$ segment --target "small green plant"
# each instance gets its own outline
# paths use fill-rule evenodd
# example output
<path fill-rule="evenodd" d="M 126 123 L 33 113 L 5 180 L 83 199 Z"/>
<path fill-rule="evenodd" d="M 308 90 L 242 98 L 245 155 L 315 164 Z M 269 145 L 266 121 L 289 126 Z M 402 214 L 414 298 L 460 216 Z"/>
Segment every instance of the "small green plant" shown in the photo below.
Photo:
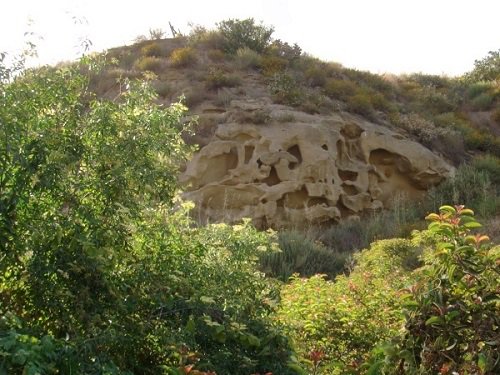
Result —
<path fill-rule="evenodd" d="M 145 56 L 140 58 L 135 62 L 134 67 L 136 70 L 143 71 L 150 71 L 155 73 L 159 73 L 163 70 L 164 64 L 162 60 L 160 58 L 151 56 Z"/>
<path fill-rule="evenodd" d="M 205 85 L 208 90 L 215 90 L 226 87 L 235 87 L 241 85 L 241 79 L 238 75 L 234 74 L 225 73 L 221 68 L 215 67 L 211 67 L 208 72 L 207 76 L 205 78 Z"/>
<path fill-rule="evenodd" d="M 162 48 L 158 42 L 151 42 L 142 47 L 141 49 L 141 53 L 143 56 L 147 56 L 160 57 L 164 55 L 164 52 Z"/>
<path fill-rule="evenodd" d="M 314 242 L 303 234 L 295 231 L 284 231 L 279 234 L 279 239 L 280 251 L 266 254 L 261 259 L 261 269 L 268 275 L 286 282 L 295 272 L 304 277 L 309 277 L 318 274 L 323 274 L 332 279 L 343 271 L 347 260 L 350 256 L 352 252 L 338 252 L 319 243 Z"/>
<path fill-rule="evenodd" d="M 240 69 L 255 69 L 261 66 L 262 58 L 260 54 L 247 47 L 237 49 L 235 61 Z"/>
<path fill-rule="evenodd" d="M 170 58 L 170 62 L 173 67 L 183 68 L 194 65 L 197 61 L 196 52 L 192 47 L 184 47 L 182 48 L 178 48 L 172 51 Z"/>
<path fill-rule="evenodd" d="M 357 86 L 352 82 L 347 80 L 333 78 L 328 80 L 325 84 L 325 94 L 334 99 L 345 101 L 350 97 L 355 94 L 357 90 Z"/>
<path fill-rule="evenodd" d="M 273 75 L 280 74 L 284 73 L 288 65 L 288 61 L 282 57 L 276 56 L 265 56 L 261 59 L 260 66 L 261 70 L 264 75 L 268 77 L 272 77 Z"/>
<path fill-rule="evenodd" d="M 294 77 L 287 73 L 280 73 L 274 75 L 270 81 L 269 86 L 273 100 L 278 103 L 292 106 L 296 106 L 300 104 L 304 97 L 304 93 Z"/>
<path fill-rule="evenodd" d="M 368 118 L 372 118 L 374 114 L 374 109 L 372 103 L 368 94 L 364 92 L 359 92 L 352 96 L 347 99 L 347 106 L 349 110 L 355 113 L 359 114 Z"/>
<path fill-rule="evenodd" d="M 217 28 L 221 35 L 223 40 L 223 49 L 227 52 L 232 54 L 236 53 L 238 49 L 247 47 L 259 53 L 262 53 L 270 43 L 271 37 L 274 31 L 274 27 L 269 27 L 256 23 L 252 17 L 244 20 L 235 19 L 231 19 L 223 21 L 217 24 Z"/>
<path fill-rule="evenodd" d="M 473 110 L 478 111 L 485 111 L 490 109 L 494 101 L 494 98 L 492 94 L 486 92 L 481 94 L 480 94 L 472 99 L 471 102 L 471 106 Z"/>

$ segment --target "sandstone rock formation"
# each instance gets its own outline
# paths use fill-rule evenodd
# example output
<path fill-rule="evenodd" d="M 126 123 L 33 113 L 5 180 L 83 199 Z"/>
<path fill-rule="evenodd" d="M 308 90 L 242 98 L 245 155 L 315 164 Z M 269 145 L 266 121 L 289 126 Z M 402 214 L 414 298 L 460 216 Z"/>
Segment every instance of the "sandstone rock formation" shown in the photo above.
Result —
<path fill-rule="evenodd" d="M 290 108 L 266 103 L 232 101 L 230 115 L 225 123 L 218 124 L 214 136 L 189 162 L 181 180 L 187 188 L 185 198 L 194 202 L 197 208 L 196 215 L 200 221 L 218 221 L 233 222 L 249 216 L 260 227 L 302 226 L 356 217 L 369 210 L 376 210 L 390 206 L 392 198 L 401 192 L 414 199 L 453 173 L 453 168 L 442 159 L 424 147 L 386 128 L 348 114 L 338 114 L 326 116 L 310 115 L 300 112 L 290 113 Z M 241 113 L 253 114 L 265 107 L 271 120 L 264 124 L 252 124 Z"/>

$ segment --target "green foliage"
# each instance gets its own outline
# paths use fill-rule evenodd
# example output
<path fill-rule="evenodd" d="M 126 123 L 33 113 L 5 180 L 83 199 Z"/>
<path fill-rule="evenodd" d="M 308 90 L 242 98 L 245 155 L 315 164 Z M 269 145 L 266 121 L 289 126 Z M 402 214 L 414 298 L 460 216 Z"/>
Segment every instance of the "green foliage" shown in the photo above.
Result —
<path fill-rule="evenodd" d="M 490 109 L 493 103 L 494 99 L 493 95 L 492 95 L 488 93 L 482 93 L 474 98 L 471 102 L 472 109 L 476 111 L 485 111 Z"/>
<path fill-rule="evenodd" d="M 247 47 L 237 49 L 235 61 L 240 69 L 254 69 L 258 68 L 261 64 L 262 57 L 258 53 Z"/>
<path fill-rule="evenodd" d="M 345 101 L 350 97 L 356 93 L 357 89 L 356 85 L 352 82 L 347 80 L 339 79 L 331 79 L 326 82 L 325 87 L 325 94 L 334 99 Z"/>
<path fill-rule="evenodd" d="M 465 164 L 459 167 L 456 172 L 454 177 L 443 182 L 438 186 L 429 192 L 429 196 L 430 210 L 434 210 L 445 203 L 450 202 L 455 205 L 459 202 L 463 202 L 470 206 L 476 207 L 477 212 L 486 217 L 497 214 L 500 206 L 500 199 L 498 195 L 498 185 L 493 184 L 490 178 L 491 174 L 496 168 L 489 158 L 485 161 L 489 165 L 485 167 L 485 162 L 474 162 L 470 165 Z M 495 175 L 494 179 L 499 179 Z"/>
<path fill-rule="evenodd" d="M 261 59 L 260 66 L 261 70 L 264 75 L 268 77 L 272 77 L 273 75 L 280 74 L 284 74 L 285 71 L 288 65 L 288 60 L 282 57 L 276 56 L 265 56 Z"/>
<path fill-rule="evenodd" d="M 141 53 L 143 56 L 147 56 L 160 57 L 164 55 L 164 52 L 162 48 L 158 42 L 150 42 L 141 48 Z"/>
<path fill-rule="evenodd" d="M 470 72 L 465 75 L 465 79 L 471 81 L 475 82 L 482 81 L 500 81 L 500 50 L 496 51 L 489 51 L 488 55 L 482 59 L 474 61 L 474 69 Z"/>
<path fill-rule="evenodd" d="M 252 17 L 244 20 L 235 19 L 231 19 L 223 21 L 217 24 L 217 28 L 222 36 L 223 42 L 223 49 L 227 52 L 232 54 L 236 53 L 238 49 L 247 47 L 259 53 L 263 52 L 269 44 L 274 30 L 272 27 L 267 27 L 261 24 L 257 24 Z"/>
<path fill-rule="evenodd" d="M 183 204 L 174 212 L 172 208 L 177 186 L 176 172 L 190 151 L 182 142 L 184 105 L 177 103 L 166 108 L 153 104 L 157 96 L 147 82 L 123 82 L 123 91 L 116 101 L 96 99 L 88 89 L 88 74 L 101 62 L 90 60 L 68 68 L 26 71 L 0 86 L 0 151 L 0 357 L 0 373 L 19 374 L 51 373 L 78 374 L 185 373 L 192 368 L 224 374 L 276 373 L 294 374 L 291 352 L 286 338 L 268 317 L 278 297 L 278 285 L 256 270 L 260 255 L 273 247 L 271 236 L 258 232 L 247 223 L 233 227 L 222 225 L 194 228 Z"/>
<path fill-rule="evenodd" d="M 170 62 L 173 67 L 184 68 L 189 66 L 193 66 L 197 61 L 196 52 L 192 47 L 185 47 L 181 48 L 178 48 L 172 51 L 170 58 Z"/>
<path fill-rule="evenodd" d="M 418 264 L 417 259 L 419 248 L 413 245 L 409 240 L 394 239 L 374 242 L 371 247 L 355 256 L 356 266 L 349 276 L 338 276 L 335 281 L 327 281 L 319 275 L 306 279 L 295 278 L 282 289 L 282 301 L 276 318 L 286 326 L 298 352 L 305 360 L 311 350 L 319 350 L 324 353 L 323 364 L 324 373 L 335 374 L 358 373 L 357 369 L 376 344 L 397 334 L 404 320 L 401 310 L 401 302 L 398 290 L 411 282 L 410 271 Z"/>
<path fill-rule="evenodd" d="M 384 349 L 385 359 L 372 365 L 372 370 L 379 368 L 377 373 L 400 374 L 428 374 L 437 373 L 496 374 L 500 368 L 498 341 L 500 318 L 499 314 L 498 267 L 500 248 L 487 246 L 488 237 L 480 234 L 473 235 L 470 231 L 481 226 L 474 218 L 472 210 L 459 206 L 442 206 L 437 214 L 429 214 L 426 218 L 432 222 L 428 228 L 432 246 L 425 254 L 425 265 L 418 274 L 419 281 L 409 289 L 404 297 L 406 321 L 405 334 Z"/>
<path fill-rule="evenodd" d="M 266 50 L 266 54 L 270 56 L 275 56 L 283 58 L 289 62 L 293 62 L 297 60 L 301 57 L 302 53 L 301 48 L 297 44 L 291 45 L 286 42 L 284 42 L 279 39 L 277 39 L 270 44 Z"/>
<path fill-rule="evenodd" d="M 344 270 L 344 266 L 351 253 L 349 252 L 337 252 L 309 239 L 299 232 L 291 231 L 284 231 L 279 233 L 279 251 L 264 254 L 261 258 L 261 269 L 268 275 L 286 282 L 295 272 L 304 277 L 309 277 L 318 274 L 325 274 L 328 278 L 332 279 Z"/>
<path fill-rule="evenodd" d="M 280 73 L 274 75 L 271 80 L 269 85 L 272 97 L 274 101 L 278 103 L 292 106 L 296 106 L 300 104 L 304 97 L 304 93 L 294 77 L 287 73 Z"/>
<path fill-rule="evenodd" d="M 157 57 L 149 56 L 143 56 L 136 60 L 134 64 L 134 68 L 137 70 L 142 71 L 150 71 L 156 73 L 160 73 L 163 69 L 164 67 L 163 60 Z"/>
<path fill-rule="evenodd" d="M 235 87 L 241 85 L 241 79 L 238 75 L 225 73 L 221 68 L 215 67 L 211 67 L 205 79 L 205 85 L 207 89 L 211 90 L 215 90 L 226 87 Z"/>
<path fill-rule="evenodd" d="M 359 92 L 352 96 L 347 99 L 347 105 L 349 110 L 355 113 L 359 114 L 368 118 L 371 118 L 374 114 L 374 110 L 369 94 L 364 92 Z"/>

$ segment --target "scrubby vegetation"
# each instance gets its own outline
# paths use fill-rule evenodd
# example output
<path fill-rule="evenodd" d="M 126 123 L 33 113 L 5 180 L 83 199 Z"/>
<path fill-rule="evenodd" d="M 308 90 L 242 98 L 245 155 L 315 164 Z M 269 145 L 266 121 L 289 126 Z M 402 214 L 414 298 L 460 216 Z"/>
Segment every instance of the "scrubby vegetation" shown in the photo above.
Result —
<path fill-rule="evenodd" d="M 72 65 L 29 70 L 0 63 L 0 374 L 275 374 L 497 374 L 500 370 L 499 247 L 477 231 L 480 226 L 471 210 L 459 204 L 475 207 L 477 217 L 494 222 L 499 216 L 500 141 L 489 130 L 498 119 L 499 85 L 498 51 L 475 63 L 475 69 L 463 77 L 451 78 L 418 74 L 399 77 L 383 77 L 323 62 L 306 55 L 295 45 L 272 39 L 273 29 L 251 20 L 224 20 L 214 31 L 196 27 L 189 37 L 179 36 L 165 43 L 161 30 L 151 30 L 151 37 L 127 48 L 108 52 L 117 62 L 109 67 L 101 56 L 86 58 Z M 220 224 L 197 226 L 189 217 L 190 204 L 179 200 L 176 173 L 191 151 L 182 138 L 191 132 L 184 104 L 176 101 L 177 90 L 164 71 L 187 74 L 192 84 L 184 102 L 193 108 L 207 98 L 224 108 L 240 94 L 245 74 L 262 83 L 275 102 L 316 114 L 347 110 L 402 131 L 449 158 L 457 167 L 456 176 L 433 189 L 418 204 L 396 196 L 392 211 L 378 212 L 328 228 L 310 228 L 308 233 L 293 231 L 258 231 L 247 221 L 235 226 Z M 241 121 L 264 125 L 271 120 L 269 113 L 256 111 Z M 294 114 L 285 114 L 277 120 L 284 123 L 294 121 Z M 424 215 L 431 222 L 425 230 Z"/>

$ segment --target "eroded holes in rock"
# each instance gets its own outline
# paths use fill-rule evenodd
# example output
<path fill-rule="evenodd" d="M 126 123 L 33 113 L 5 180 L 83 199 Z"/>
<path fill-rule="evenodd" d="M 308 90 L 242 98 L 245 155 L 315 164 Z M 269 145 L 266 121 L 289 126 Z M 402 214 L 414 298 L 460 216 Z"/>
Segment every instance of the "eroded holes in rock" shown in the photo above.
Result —
<path fill-rule="evenodd" d="M 328 201 L 326 198 L 318 197 L 311 197 L 307 202 L 307 207 L 312 207 L 318 205 L 324 205 L 328 206 Z"/>
<path fill-rule="evenodd" d="M 210 159 L 210 167 L 205 170 L 203 175 L 200 179 L 201 185 L 205 185 L 214 182 L 220 181 L 224 176 L 228 175 L 228 171 L 237 167 L 238 163 L 238 157 L 236 148 L 232 147 L 228 153 L 225 153 L 215 156 Z"/>
<path fill-rule="evenodd" d="M 259 159 L 261 158 L 257 159 L 257 164 L 259 169 L 263 164 L 262 161 Z"/>
<path fill-rule="evenodd" d="M 383 165 L 391 165 L 395 163 L 395 162 L 399 157 L 400 156 L 396 154 L 388 151 L 384 149 L 377 149 L 370 152 L 369 160 L 370 164 L 378 166 Z"/>
<path fill-rule="evenodd" d="M 300 164 L 302 163 L 303 159 L 302 160 L 302 155 L 300 149 L 298 145 L 294 145 L 287 149 L 287 152 L 294 156 L 297 160 L 297 163 Z"/>
<path fill-rule="evenodd" d="M 269 176 L 262 180 L 262 182 L 266 183 L 269 186 L 271 186 L 279 184 L 281 181 L 278 176 L 277 173 L 277 172 L 274 166 L 271 166 L 270 173 L 269 171 Z"/>
<path fill-rule="evenodd" d="M 341 218 L 345 218 L 353 214 L 354 212 L 348 208 L 339 200 L 337 203 L 337 208 L 339 209 Z"/>
<path fill-rule="evenodd" d="M 284 206 L 284 198 L 281 198 L 277 200 L 276 203 L 277 207 L 279 208 L 283 208 Z"/>
<path fill-rule="evenodd" d="M 247 164 L 251 159 L 253 155 L 254 149 L 255 149 L 254 146 L 248 145 L 244 147 L 244 163 Z"/>
<path fill-rule="evenodd" d="M 305 187 L 302 187 L 302 189 L 297 191 L 291 192 L 284 195 L 285 206 L 289 208 L 295 209 L 299 209 L 304 208 L 309 198 L 307 191 Z"/>
<path fill-rule="evenodd" d="M 358 193 L 357 189 L 353 186 L 352 185 L 342 184 L 342 188 L 347 195 L 352 196 L 358 194 Z"/>
<path fill-rule="evenodd" d="M 328 146 L 325 144 L 324 143 L 321 147 L 323 150 L 328 151 Z"/>
<path fill-rule="evenodd" d="M 339 168 L 338 172 L 339 176 L 340 177 L 342 181 L 356 181 L 358 174 L 357 172 L 346 170 L 340 170 Z"/>

